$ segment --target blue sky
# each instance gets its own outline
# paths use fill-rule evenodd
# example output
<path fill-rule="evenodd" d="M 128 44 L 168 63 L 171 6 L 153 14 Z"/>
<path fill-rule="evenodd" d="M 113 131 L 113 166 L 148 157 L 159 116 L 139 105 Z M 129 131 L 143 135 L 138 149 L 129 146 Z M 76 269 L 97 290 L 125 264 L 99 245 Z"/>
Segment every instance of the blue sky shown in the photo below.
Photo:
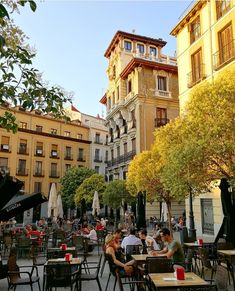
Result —
<path fill-rule="evenodd" d="M 28 7 L 21 9 L 21 15 L 14 15 L 15 22 L 26 34 L 29 38 L 28 43 L 37 49 L 37 56 L 33 66 L 43 73 L 43 79 L 49 81 L 50 85 L 60 85 L 67 91 L 74 91 L 73 104 L 82 112 L 93 115 L 106 113 L 99 101 L 105 92 L 108 82 L 106 74 L 108 60 L 104 57 L 104 53 L 116 31 L 119 30 L 130 32 L 134 29 L 136 34 L 157 38 L 161 38 L 168 42 L 162 52 L 173 56 L 176 49 L 176 39 L 168 34 L 169 33 L 191 1 L 176 0 L 172 1 L 83 1 L 42 0 L 37 2 L 38 8 L 34 14 Z"/>

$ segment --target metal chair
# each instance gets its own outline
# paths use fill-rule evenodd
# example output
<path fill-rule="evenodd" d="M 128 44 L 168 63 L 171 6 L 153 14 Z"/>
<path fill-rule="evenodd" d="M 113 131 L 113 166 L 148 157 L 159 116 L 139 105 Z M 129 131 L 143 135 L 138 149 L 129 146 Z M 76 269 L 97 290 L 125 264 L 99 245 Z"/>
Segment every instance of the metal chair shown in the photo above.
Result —
<path fill-rule="evenodd" d="M 101 285 L 99 279 L 99 274 L 102 257 L 102 255 L 100 255 L 98 262 L 86 262 L 86 264 L 84 268 L 81 268 L 81 271 L 80 280 L 82 284 L 82 281 L 91 281 L 96 280 L 100 291 L 102 291 Z M 83 270 L 87 273 L 82 273 L 82 271 Z M 94 272 L 91 272 L 92 271 Z"/>
<path fill-rule="evenodd" d="M 79 290 L 79 270 L 77 270 L 73 272 L 70 263 L 65 261 L 66 262 L 54 263 L 49 263 L 45 265 L 44 270 L 44 281 L 43 285 L 45 285 L 45 290 L 51 290 L 51 288 L 64 287 L 70 287 L 70 290 L 73 291 L 73 287 L 75 286 L 74 290 Z"/>
<path fill-rule="evenodd" d="M 132 255 L 135 254 L 140 254 L 140 247 L 142 247 L 142 245 L 127 245 L 126 248 L 125 252 L 126 256 L 126 260 L 127 262 L 131 260 L 132 260 Z"/>
<path fill-rule="evenodd" d="M 147 274 L 150 273 L 167 273 L 174 272 L 173 264 L 172 260 L 165 257 L 147 257 L 146 260 L 146 270 Z"/>

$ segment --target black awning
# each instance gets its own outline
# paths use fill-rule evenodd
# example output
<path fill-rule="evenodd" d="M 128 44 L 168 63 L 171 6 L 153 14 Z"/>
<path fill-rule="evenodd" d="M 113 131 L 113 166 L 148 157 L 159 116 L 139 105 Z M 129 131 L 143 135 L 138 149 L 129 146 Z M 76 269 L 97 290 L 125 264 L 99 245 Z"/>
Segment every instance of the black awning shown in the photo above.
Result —
<path fill-rule="evenodd" d="M 5 206 L 5 207 L 1 209 L 0 214 L 0 220 L 4 220 L 5 221 L 29 209 L 34 207 L 47 201 L 47 198 L 40 193 L 34 193 L 26 195 L 28 194 L 13 197 Z"/>
<path fill-rule="evenodd" d="M 16 194 L 23 186 L 24 185 L 22 181 L 19 180 L 7 175 L 3 176 L 0 175 L 0 209 L 2 209 Z"/>

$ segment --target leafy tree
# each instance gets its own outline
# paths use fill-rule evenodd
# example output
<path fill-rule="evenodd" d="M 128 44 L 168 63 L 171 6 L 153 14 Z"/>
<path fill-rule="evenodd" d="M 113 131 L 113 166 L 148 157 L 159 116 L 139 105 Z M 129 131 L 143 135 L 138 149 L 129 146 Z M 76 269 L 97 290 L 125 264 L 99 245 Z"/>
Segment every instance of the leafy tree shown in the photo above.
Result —
<path fill-rule="evenodd" d="M 75 196 L 75 202 L 77 205 L 82 201 L 80 200 L 85 199 L 86 203 L 88 203 L 92 202 L 94 196 L 94 192 L 97 191 L 99 195 L 100 201 L 102 201 L 102 195 L 105 190 L 106 185 L 105 181 L 104 176 L 97 174 L 93 174 L 93 175 L 85 179 L 79 187 L 77 188 Z"/>
<path fill-rule="evenodd" d="M 125 180 L 114 180 L 109 183 L 108 183 L 103 195 L 103 203 L 108 206 L 114 209 L 117 209 L 121 207 L 124 207 L 124 203 L 130 203 L 134 200 L 133 199 L 127 189 Z"/>
<path fill-rule="evenodd" d="M 63 202 L 65 208 L 74 208 L 75 206 L 74 199 L 76 192 L 77 188 L 82 184 L 85 179 L 95 174 L 95 170 L 89 169 L 85 167 L 74 167 L 70 169 L 69 169 L 61 179 L 60 181 L 61 183 L 61 194 Z"/>
<path fill-rule="evenodd" d="M 0 7 L 0 25 L 1 23 L 0 37 L 0 105 L 9 104 L 15 106 L 19 106 L 30 111 L 36 109 L 46 114 L 53 114 L 55 118 L 59 118 L 63 117 L 67 120 L 63 107 L 66 102 L 71 102 L 71 97 L 64 92 L 60 87 L 56 86 L 49 88 L 42 83 L 41 77 L 38 71 L 32 67 L 34 57 L 36 53 L 32 53 L 28 46 L 24 44 L 25 36 L 23 32 L 17 27 L 13 23 L 10 19 L 9 14 L 6 8 L 7 4 L 13 11 L 17 10 L 19 5 L 24 6 L 27 2 L 34 12 L 36 9 L 36 2 L 29 0 L 24 0 L 22 1 L 5 1 L 5 7 L 1 2 Z M 0 116 L 0 126 L 16 133 L 18 127 L 14 117 L 11 113 L 7 112 L 2 116 Z"/>

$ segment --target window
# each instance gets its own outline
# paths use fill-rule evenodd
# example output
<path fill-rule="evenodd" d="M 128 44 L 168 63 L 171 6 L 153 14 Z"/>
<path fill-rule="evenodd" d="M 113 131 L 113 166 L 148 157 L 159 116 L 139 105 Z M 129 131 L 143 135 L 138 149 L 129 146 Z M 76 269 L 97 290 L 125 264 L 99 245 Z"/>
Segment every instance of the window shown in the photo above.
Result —
<path fill-rule="evenodd" d="M 192 84 L 194 84 L 201 80 L 203 76 L 202 75 L 202 68 L 203 70 L 202 61 L 202 54 L 201 49 L 199 50 L 191 56 L 192 69 L 192 73 L 191 80 Z"/>
<path fill-rule="evenodd" d="M 51 128 L 51 134 L 52 134 L 56 135 L 57 133 L 57 129 Z"/>
<path fill-rule="evenodd" d="M 34 185 L 34 192 L 41 192 L 42 190 L 42 183 L 40 182 L 35 182 Z"/>
<path fill-rule="evenodd" d="M 51 175 L 52 177 L 56 177 L 57 175 L 57 163 L 51 163 Z"/>
<path fill-rule="evenodd" d="M 65 152 L 65 158 L 70 159 L 72 158 L 72 148 L 67 146 L 66 145 Z"/>
<path fill-rule="evenodd" d="M 215 1 L 216 3 L 216 7 L 217 19 L 218 19 L 224 15 L 230 8 L 231 4 L 231 0 L 220 0 L 218 1 L 219 0 Z"/>
<path fill-rule="evenodd" d="M 40 161 L 36 161 L 35 168 L 35 175 L 39 175 L 38 176 L 42 175 L 42 162 Z"/>
<path fill-rule="evenodd" d="M 99 173 L 100 166 L 99 168 L 99 166 L 95 166 L 95 171 L 98 175 Z"/>
<path fill-rule="evenodd" d="M 71 170 L 71 164 L 65 164 L 65 172 L 67 172 L 70 168 Z"/>
<path fill-rule="evenodd" d="M 27 152 L 27 140 L 21 139 L 19 145 L 19 154 L 26 154 Z"/>
<path fill-rule="evenodd" d="M 24 160 L 20 159 L 18 165 L 18 169 L 17 173 L 20 174 L 25 174 L 26 172 L 26 160 Z"/>
<path fill-rule="evenodd" d="M 77 134 L 77 139 L 81 139 L 82 140 L 83 139 L 83 135 L 81 134 Z"/>
<path fill-rule="evenodd" d="M 222 64 L 226 62 L 235 56 L 234 50 L 234 46 L 232 29 L 232 25 L 230 22 L 230 24 L 226 26 L 223 30 L 219 32 L 218 36 L 219 44 L 219 63 Z"/>
<path fill-rule="evenodd" d="M 43 127 L 38 125 L 36 125 L 36 132 L 42 132 Z"/>
<path fill-rule="evenodd" d="M 100 149 L 95 149 L 95 160 L 98 161 L 100 160 Z"/>
<path fill-rule="evenodd" d="M 127 94 L 129 94 L 132 90 L 132 84 L 131 80 L 127 80 Z"/>
<path fill-rule="evenodd" d="M 84 149 L 83 148 L 79 148 L 78 151 L 78 159 L 79 161 L 83 161 L 84 159 Z"/>
<path fill-rule="evenodd" d="M 144 54 L 144 45 L 142 44 L 137 44 L 137 52 L 142 55 Z"/>
<path fill-rule="evenodd" d="M 158 90 L 163 91 L 167 91 L 167 78 L 163 76 L 159 76 L 157 77 L 158 85 Z"/>
<path fill-rule="evenodd" d="M 193 20 L 195 21 L 193 21 L 189 24 L 190 38 L 190 44 L 191 44 L 199 38 L 201 34 L 200 21 L 200 16 L 197 17 Z"/>
<path fill-rule="evenodd" d="M 136 150 L 136 139 L 135 138 L 131 140 L 132 144 L 132 151 L 135 152 Z"/>
<path fill-rule="evenodd" d="M 120 97 L 119 94 L 119 86 L 117 86 L 116 93 L 117 100 L 118 102 Z"/>
<path fill-rule="evenodd" d="M 58 157 L 58 145 L 54 144 L 52 144 L 51 151 L 51 157 Z"/>
<path fill-rule="evenodd" d="M 8 158 L 1 158 L 0 156 L 0 171 L 6 173 L 4 172 L 8 172 Z"/>
<path fill-rule="evenodd" d="M 123 144 L 124 148 L 124 155 L 128 154 L 127 153 L 127 143 L 125 143 Z"/>
<path fill-rule="evenodd" d="M 158 127 L 162 126 L 168 123 L 167 114 L 167 109 L 165 108 L 161 108 L 157 107 L 156 110 L 156 122 L 155 126 Z"/>
<path fill-rule="evenodd" d="M 116 66 L 114 65 L 112 69 L 113 73 L 112 71 L 112 77 L 115 78 L 116 76 Z"/>
<path fill-rule="evenodd" d="M 104 144 L 108 145 L 108 135 L 106 135 L 106 143 Z"/>
<path fill-rule="evenodd" d="M 20 122 L 20 123 L 19 127 L 23 129 L 27 129 L 27 123 L 24 122 Z"/>
<path fill-rule="evenodd" d="M 212 199 L 200 199 L 201 201 L 201 213 L 202 229 L 202 233 L 205 234 L 213 235 L 214 233 L 214 220 L 213 207 L 213 203 Z"/>
<path fill-rule="evenodd" d="M 70 137 L 70 132 L 68 131 L 64 131 L 64 136 L 69 137 Z"/>
<path fill-rule="evenodd" d="M 100 144 L 101 142 L 100 138 L 100 134 L 98 133 L 96 133 L 95 136 L 95 143 L 96 143 Z"/>
<path fill-rule="evenodd" d="M 106 149 L 105 156 L 105 161 L 108 161 L 108 151 Z"/>
<path fill-rule="evenodd" d="M 115 150 L 111 149 L 111 160 L 115 159 L 114 158 L 114 151 Z"/>
<path fill-rule="evenodd" d="M 43 155 L 43 143 L 41 142 L 37 142 L 36 145 L 36 155 Z"/>
<path fill-rule="evenodd" d="M 120 156 L 120 146 L 117 146 L 117 158 L 121 157 Z"/>
<path fill-rule="evenodd" d="M 127 51 L 131 51 L 132 49 L 132 43 L 129 41 L 124 41 L 124 49 Z"/>
<path fill-rule="evenodd" d="M 157 49 L 154 47 L 150 47 L 149 49 L 150 55 L 156 57 L 157 55 Z"/>
<path fill-rule="evenodd" d="M 115 104 L 115 92 L 113 92 L 112 95 L 112 106 L 116 105 Z"/>
<path fill-rule="evenodd" d="M 2 136 L 1 141 L 1 151 L 5 151 L 8 152 L 10 148 L 9 144 L 10 138 L 11 137 L 6 136 Z"/>

